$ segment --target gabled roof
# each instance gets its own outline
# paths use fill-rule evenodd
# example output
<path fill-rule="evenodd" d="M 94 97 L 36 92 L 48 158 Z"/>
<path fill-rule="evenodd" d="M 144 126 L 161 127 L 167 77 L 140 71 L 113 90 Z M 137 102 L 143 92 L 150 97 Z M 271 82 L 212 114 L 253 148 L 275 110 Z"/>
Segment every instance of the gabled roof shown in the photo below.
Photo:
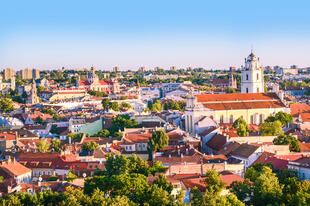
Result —
<path fill-rule="evenodd" d="M 214 135 L 212 139 L 211 139 L 205 144 L 209 147 L 214 150 L 218 151 L 226 144 L 227 140 L 226 136 L 219 134 L 215 134 L 217 135 Z"/>
<path fill-rule="evenodd" d="M 241 101 L 266 100 L 264 101 L 273 100 L 279 100 L 279 97 L 274 93 L 233 93 L 229 94 L 202 94 L 196 95 L 197 99 L 197 102 L 207 103 L 208 102 L 216 102 L 235 101 Z"/>
<path fill-rule="evenodd" d="M 244 143 L 240 145 L 236 150 L 232 151 L 231 155 L 238 157 L 245 158 L 247 159 L 248 158 L 260 147 L 258 146 L 251 145 L 249 144 Z"/>
<path fill-rule="evenodd" d="M 294 104 L 290 104 L 290 107 L 291 113 L 293 116 L 297 116 L 301 113 L 308 112 L 310 111 L 310 106 L 308 104 L 304 103 L 298 103 Z"/>
<path fill-rule="evenodd" d="M 3 162 L 0 165 L 0 169 L 2 169 L 10 174 L 14 177 L 14 176 L 18 176 L 23 175 L 32 171 L 28 168 L 24 166 L 18 162 L 14 160 L 11 160 Z"/>

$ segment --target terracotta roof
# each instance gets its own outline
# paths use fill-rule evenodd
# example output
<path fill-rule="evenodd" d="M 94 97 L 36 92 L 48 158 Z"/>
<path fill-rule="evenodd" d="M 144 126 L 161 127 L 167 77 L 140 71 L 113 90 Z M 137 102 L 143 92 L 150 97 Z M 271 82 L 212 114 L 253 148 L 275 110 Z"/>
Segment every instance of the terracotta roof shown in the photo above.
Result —
<path fill-rule="evenodd" d="M 300 152 L 310 152 L 310 143 L 303 143 L 299 142 L 300 148 Z"/>
<path fill-rule="evenodd" d="M 229 94 L 202 94 L 196 95 L 197 99 L 197 102 L 207 102 L 226 101 L 240 101 L 267 100 L 271 100 L 275 99 L 279 100 L 279 97 L 274 93 L 233 93 Z"/>
<path fill-rule="evenodd" d="M 207 108 L 215 110 L 233 110 L 250 109 L 269 108 L 282 108 L 286 106 L 279 100 L 280 101 L 261 101 L 243 102 L 231 102 L 207 103 L 202 104 Z"/>
<path fill-rule="evenodd" d="M 27 173 L 31 172 L 31 169 L 28 168 L 19 163 L 14 160 L 10 161 L 3 162 L 0 164 L 0 168 L 3 169 L 8 172 L 14 176 L 18 176 L 23 175 Z"/>
<path fill-rule="evenodd" d="M 298 103 L 294 104 L 290 104 L 290 106 L 291 114 L 296 117 L 297 116 L 301 113 L 308 112 L 310 111 L 310 106 L 308 104 L 304 103 Z"/>
<path fill-rule="evenodd" d="M 221 154 L 225 155 L 229 155 L 229 154 L 240 146 L 240 144 L 236 142 L 229 142 L 223 146 L 218 152 Z"/>
<path fill-rule="evenodd" d="M 134 134 L 128 134 L 128 132 L 122 140 L 123 143 L 126 144 L 130 144 L 139 143 L 144 142 L 142 143 L 147 143 L 149 138 L 152 136 L 152 133 L 146 133 L 136 134 L 132 133 Z"/>
<path fill-rule="evenodd" d="M 15 133 L 1 132 L 0 135 L 0 140 L 16 140 L 16 134 Z"/>
<path fill-rule="evenodd" d="M 300 114 L 301 116 L 302 121 L 305 122 L 309 122 L 310 120 L 310 112 L 305 112 Z"/>

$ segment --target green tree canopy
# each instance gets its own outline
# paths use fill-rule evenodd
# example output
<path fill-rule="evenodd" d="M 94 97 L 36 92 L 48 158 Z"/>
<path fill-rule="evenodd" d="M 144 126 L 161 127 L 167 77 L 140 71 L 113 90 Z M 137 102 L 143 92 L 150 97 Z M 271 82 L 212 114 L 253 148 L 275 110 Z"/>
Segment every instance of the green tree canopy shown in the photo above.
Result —
<path fill-rule="evenodd" d="M 100 149 L 100 145 L 99 147 L 98 143 L 94 142 L 86 142 L 88 143 L 84 143 L 82 149 L 85 151 L 94 151 Z"/>
<path fill-rule="evenodd" d="M 273 140 L 273 144 L 278 145 L 289 145 L 290 149 L 290 151 L 296 152 L 300 152 L 300 148 L 299 141 L 295 137 L 288 135 L 281 135 L 279 136 Z"/>
<path fill-rule="evenodd" d="M 242 137 L 247 136 L 249 131 L 249 127 L 246 123 L 244 119 L 241 117 L 239 117 L 239 118 L 235 120 L 232 126 L 234 127 L 232 128 L 237 128 L 237 134 Z"/>
<path fill-rule="evenodd" d="M 259 130 L 262 136 L 279 136 L 284 134 L 284 132 L 282 130 L 282 123 L 278 120 L 277 120 L 273 122 L 266 122 L 262 123 L 259 127 Z"/>
<path fill-rule="evenodd" d="M 51 141 L 51 148 L 56 152 L 61 152 L 62 147 L 61 146 L 61 141 L 57 139 L 55 139 Z"/>
<path fill-rule="evenodd" d="M 39 144 L 38 143 L 38 148 L 39 152 L 49 152 L 50 146 L 46 140 L 45 138 L 41 138 Z"/>
<path fill-rule="evenodd" d="M 153 152 L 159 150 L 159 149 L 163 149 L 164 147 L 168 146 L 169 137 L 163 129 L 155 131 L 152 133 L 152 137 L 148 139 L 148 146 L 149 158 L 151 161 L 153 154 Z"/>
<path fill-rule="evenodd" d="M 5 113 L 7 113 L 13 111 L 14 109 L 13 101 L 11 99 L 7 98 L 1 98 L 0 103 L 0 112 Z"/>
<path fill-rule="evenodd" d="M 292 123 L 293 121 L 293 116 L 290 114 L 286 113 L 282 111 L 279 112 L 275 114 L 277 115 L 273 116 L 269 116 L 265 121 L 266 122 L 272 122 L 277 121 L 277 120 L 281 122 L 282 126 L 286 126 L 288 123 Z"/>

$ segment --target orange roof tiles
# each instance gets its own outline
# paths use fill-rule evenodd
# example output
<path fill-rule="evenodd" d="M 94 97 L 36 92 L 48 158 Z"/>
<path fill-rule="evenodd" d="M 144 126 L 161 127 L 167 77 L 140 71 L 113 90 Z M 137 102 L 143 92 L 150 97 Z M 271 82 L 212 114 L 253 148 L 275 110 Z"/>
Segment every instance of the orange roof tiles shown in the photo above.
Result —
<path fill-rule="evenodd" d="M 9 172 L 9 173 L 14 175 L 15 176 L 19 176 L 24 174 L 27 173 L 31 172 L 31 169 L 28 168 L 19 163 L 14 160 L 12 161 L 3 162 L 0 164 L 0 168 L 1 168 Z"/>
<path fill-rule="evenodd" d="M 231 94 L 202 94 L 196 95 L 198 103 L 199 102 L 207 102 L 226 101 L 242 101 L 261 100 L 268 100 L 279 99 L 277 95 L 274 93 L 233 93 Z"/>
<path fill-rule="evenodd" d="M 297 116 L 301 113 L 308 112 L 310 111 L 310 106 L 308 104 L 304 103 L 299 103 L 295 104 L 290 104 L 290 107 L 291 113 L 293 116 Z"/>

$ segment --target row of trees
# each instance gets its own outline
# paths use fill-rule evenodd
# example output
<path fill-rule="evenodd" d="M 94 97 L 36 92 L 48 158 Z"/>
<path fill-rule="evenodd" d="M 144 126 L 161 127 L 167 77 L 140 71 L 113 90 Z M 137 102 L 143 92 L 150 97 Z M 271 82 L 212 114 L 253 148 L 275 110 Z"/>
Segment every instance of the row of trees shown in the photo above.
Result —
<path fill-rule="evenodd" d="M 230 187 L 231 191 L 237 196 L 239 200 L 243 201 L 247 205 L 310 205 L 310 185 L 309 181 L 305 180 L 299 180 L 295 171 L 284 169 L 274 169 L 272 164 L 267 164 L 264 166 L 261 164 L 255 164 L 246 171 L 245 176 L 245 182 L 233 182 Z"/>
<path fill-rule="evenodd" d="M 112 109 L 114 111 L 126 110 L 131 108 L 131 105 L 129 103 L 125 102 L 123 102 L 119 104 L 118 102 L 109 100 L 110 99 L 106 98 L 102 100 L 102 105 L 104 110 L 107 111 L 110 109 Z"/>

